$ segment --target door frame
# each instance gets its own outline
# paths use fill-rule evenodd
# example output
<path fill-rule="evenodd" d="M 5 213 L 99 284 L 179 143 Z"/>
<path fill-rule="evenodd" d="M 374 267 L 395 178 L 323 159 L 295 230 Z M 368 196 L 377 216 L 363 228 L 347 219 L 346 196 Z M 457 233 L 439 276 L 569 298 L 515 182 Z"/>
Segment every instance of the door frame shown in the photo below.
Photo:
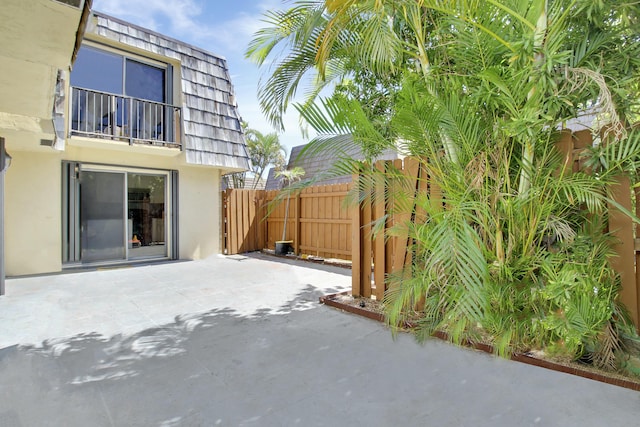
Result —
<path fill-rule="evenodd" d="M 178 171 L 171 170 L 85 162 L 62 161 L 62 269 L 79 267 L 136 263 L 163 260 L 178 259 L 178 223 L 177 219 L 178 201 Z M 80 196 L 80 175 L 82 171 L 124 173 L 124 204 L 123 217 L 125 224 L 125 229 L 123 239 L 125 243 L 125 259 L 109 261 L 84 262 L 81 258 L 82 251 L 81 243 Z M 165 207 L 165 221 L 164 226 L 166 255 L 130 259 L 128 240 L 128 173 L 161 176 L 165 177 L 164 199 Z"/>

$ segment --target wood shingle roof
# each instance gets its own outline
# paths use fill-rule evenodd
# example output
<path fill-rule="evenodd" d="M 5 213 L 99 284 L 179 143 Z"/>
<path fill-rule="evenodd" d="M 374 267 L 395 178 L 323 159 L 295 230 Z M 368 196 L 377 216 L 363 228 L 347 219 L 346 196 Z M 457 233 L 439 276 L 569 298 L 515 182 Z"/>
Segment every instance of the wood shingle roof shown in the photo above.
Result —
<path fill-rule="evenodd" d="M 240 125 L 241 119 L 237 109 L 233 87 L 225 58 L 152 31 L 98 12 L 93 12 L 96 19 L 94 27 L 90 25 L 86 32 L 129 46 L 179 61 L 181 67 L 176 67 L 175 72 L 180 72 L 183 128 L 183 147 L 185 151 L 187 163 L 221 167 L 225 169 L 238 171 L 249 169 L 249 161 L 244 136 Z"/>

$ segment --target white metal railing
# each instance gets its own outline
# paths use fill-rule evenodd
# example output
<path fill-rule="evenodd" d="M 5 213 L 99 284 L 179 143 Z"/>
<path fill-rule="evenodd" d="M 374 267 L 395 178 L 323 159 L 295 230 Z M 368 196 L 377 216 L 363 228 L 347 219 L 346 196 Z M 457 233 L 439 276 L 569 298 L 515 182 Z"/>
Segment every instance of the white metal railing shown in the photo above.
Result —
<path fill-rule="evenodd" d="M 72 87 L 70 122 L 70 130 L 72 135 L 111 139 L 127 141 L 131 144 L 142 144 L 161 145 L 175 147 L 181 147 L 180 129 L 181 119 L 181 109 L 177 106 L 119 95 L 80 88 Z"/>

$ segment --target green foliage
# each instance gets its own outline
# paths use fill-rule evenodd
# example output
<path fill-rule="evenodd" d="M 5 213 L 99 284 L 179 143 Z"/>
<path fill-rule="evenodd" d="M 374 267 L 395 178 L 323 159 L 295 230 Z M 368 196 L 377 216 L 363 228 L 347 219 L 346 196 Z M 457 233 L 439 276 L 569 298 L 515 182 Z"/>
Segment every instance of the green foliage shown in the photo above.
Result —
<path fill-rule="evenodd" d="M 254 174 L 254 190 L 262 177 L 267 167 L 272 164 L 278 170 L 283 168 L 285 164 L 285 147 L 280 143 L 278 133 L 274 133 L 264 134 L 257 130 L 249 128 L 247 124 L 243 123 L 244 132 L 247 143 L 247 148 L 251 164 L 252 170 Z"/>
<path fill-rule="evenodd" d="M 288 221 L 288 216 L 290 201 L 291 194 L 297 190 L 290 186 L 294 183 L 301 180 L 305 173 L 304 169 L 301 167 L 295 167 L 291 169 L 281 170 L 276 171 L 276 177 L 280 177 L 283 179 L 282 183 L 285 187 L 291 187 L 286 189 L 286 191 L 282 192 L 281 195 L 285 195 L 286 193 L 287 200 L 284 219 L 284 224 L 282 236 L 281 240 L 285 240 L 286 236 L 286 232 Z"/>
<path fill-rule="evenodd" d="M 395 225 L 412 238 L 412 265 L 390 277 L 385 301 L 388 323 L 395 327 L 410 319 L 417 324 L 417 338 L 426 338 L 436 330 L 446 331 L 454 342 L 481 340 L 492 342 L 498 354 L 538 348 L 569 358 L 588 357 L 597 365 L 613 367 L 637 340 L 618 305 L 619 279 L 609 264 L 611 242 L 604 232 L 610 185 L 617 174 L 635 172 L 640 160 L 640 138 L 627 121 L 637 113 L 639 95 L 640 41 L 637 30 L 639 5 L 618 0 L 606 3 L 587 0 L 332 0 L 294 3 L 293 14 L 300 19 L 289 26 L 281 19 L 272 20 L 271 38 L 258 38 L 251 51 L 264 61 L 273 43 L 290 42 L 294 56 L 283 57 L 261 92 L 264 107 L 277 118 L 306 72 L 313 70 L 325 85 L 334 77 L 353 77 L 353 87 L 342 85 L 331 99 L 297 106 L 304 118 L 320 132 L 319 143 L 326 146 L 348 134 L 370 154 L 393 143 L 422 159 L 429 185 L 441 188 L 444 200 L 433 200 L 405 183 L 401 174 L 386 174 L 384 178 L 370 178 L 392 180 L 394 210 L 409 213 L 413 221 Z M 588 109 L 598 112 L 601 125 L 607 130 L 600 144 L 587 153 L 587 170 L 575 173 L 565 170 L 555 144 L 562 124 Z M 269 85 L 287 86 L 288 93 L 270 93 Z M 402 202 L 416 196 L 417 208 Z M 379 103 L 374 89 L 382 88 Z M 304 62 L 297 54 L 304 51 Z"/>
<path fill-rule="evenodd" d="M 544 281 L 544 286 L 538 289 L 535 296 L 541 308 L 541 317 L 535 320 L 539 322 L 541 345 L 557 353 L 562 353 L 569 357 L 581 356 L 585 349 L 595 350 L 601 333 L 610 323 L 615 310 L 615 298 L 619 286 L 618 279 L 608 265 L 607 260 L 614 255 L 606 241 L 594 241 L 594 237 L 580 234 L 569 244 L 563 244 L 558 252 L 548 254 L 541 266 L 541 276 Z"/>

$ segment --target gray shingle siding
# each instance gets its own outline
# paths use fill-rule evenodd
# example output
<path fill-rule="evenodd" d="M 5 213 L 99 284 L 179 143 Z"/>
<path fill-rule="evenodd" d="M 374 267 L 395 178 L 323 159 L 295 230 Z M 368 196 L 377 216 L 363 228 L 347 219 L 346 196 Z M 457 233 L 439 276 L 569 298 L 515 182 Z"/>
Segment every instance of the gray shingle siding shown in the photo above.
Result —
<path fill-rule="evenodd" d="M 158 55 L 179 61 L 181 65 L 179 69 L 175 68 L 173 72 L 181 72 L 183 148 L 185 152 L 187 163 L 245 170 L 249 169 L 249 160 L 235 100 L 233 88 L 225 59 L 190 45 L 95 11 L 97 26 L 86 31 L 105 38 Z"/>

